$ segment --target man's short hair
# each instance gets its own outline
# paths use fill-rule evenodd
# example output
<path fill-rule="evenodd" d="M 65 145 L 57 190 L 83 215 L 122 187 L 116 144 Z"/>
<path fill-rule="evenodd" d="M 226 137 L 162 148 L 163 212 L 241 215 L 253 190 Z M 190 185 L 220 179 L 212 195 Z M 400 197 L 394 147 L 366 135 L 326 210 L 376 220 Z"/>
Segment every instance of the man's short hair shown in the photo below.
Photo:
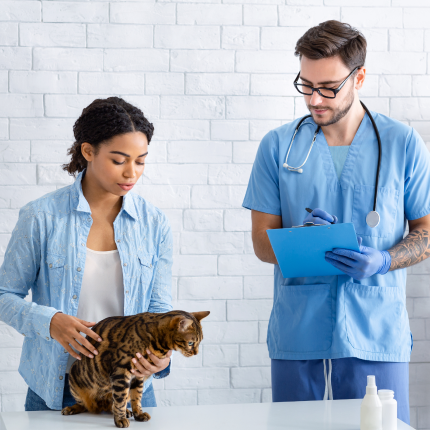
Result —
<path fill-rule="evenodd" d="M 336 20 L 329 20 L 309 29 L 296 43 L 295 52 L 295 56 L 299 56 L 300 60 L 303 56 L 314 60 L 332 57 L 338 54 L 344 63 L 351 71 L 357 66 L 362 67 L 365 63 L 367 43 L 365 37 L 357 30 L 348 24 L 340 22 Z"/>

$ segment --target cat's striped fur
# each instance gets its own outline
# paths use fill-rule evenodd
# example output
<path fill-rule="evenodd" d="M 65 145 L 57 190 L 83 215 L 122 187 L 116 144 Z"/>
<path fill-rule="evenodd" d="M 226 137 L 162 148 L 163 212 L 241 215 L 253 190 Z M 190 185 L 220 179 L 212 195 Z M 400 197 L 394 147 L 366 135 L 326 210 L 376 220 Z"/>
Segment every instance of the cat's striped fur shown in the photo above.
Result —
<path fill-rule="evenodd" d="M 188 313 L 183 311 L 173 311 L 165 313 L 143 313 L 131 316 L 119 317 L 109 317 L 99 322 L 92 328 L 103 340 L 100 344 L 87 336 L 88 341 L 98 349 L 99 354 L 92 359 L 82 355 L 82 361 L 76 360 L 70 370 L 69 379 L 71 392 L 77 403 L 73 406 L 64 408 L 61 414 L 66 415 L 77 414 L 86 411 L 97 413 L 104 411 L 113 411 L 115 424 L 119 428 L 129 427 L 129 419 L 132 415 L 138 421 L 149 421 L 150 415 L 141 409 L 141 398 L 143 390 L 144 378 L 135 377 L 131 371 L 136 368 L 132 361 L 138 351 L 148 360 L 147 349 L 160 358 L 164 358 L 169 350 L 179 351 L 185 356 L 189 357 L 197 354 L 199 345 L 203 338 L 203 334 L 200 321 L 207 316 L 209 312 Z M 132 412 L 126 406 L 129 399 L 131 403 Z"/>

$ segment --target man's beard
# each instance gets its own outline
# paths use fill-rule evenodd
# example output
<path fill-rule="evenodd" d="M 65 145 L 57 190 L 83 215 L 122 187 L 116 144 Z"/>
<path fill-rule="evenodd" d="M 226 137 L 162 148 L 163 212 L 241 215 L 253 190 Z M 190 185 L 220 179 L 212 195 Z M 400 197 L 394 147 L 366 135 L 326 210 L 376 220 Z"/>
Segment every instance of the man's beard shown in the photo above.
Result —
<path fill-rule="evenodd" d="M 348 95 L 346 102 L 346 106 L 338 108 L 334 112 L 333 110 L 333 115 L 331 119 L 324 123 L 316 120 L 310 108 L 311 106 L 309 103 L 307 106 L 312 115 L 312 117 L 315 123 L 320 126 L 328 126 L 337 122 L 343 118 L 349 111 L 354 101 L 354 92 L 352 88 Z M 316 109 L 325 109 L 332 110 L 331 108 L 325 107 L 319 107 Z"/>

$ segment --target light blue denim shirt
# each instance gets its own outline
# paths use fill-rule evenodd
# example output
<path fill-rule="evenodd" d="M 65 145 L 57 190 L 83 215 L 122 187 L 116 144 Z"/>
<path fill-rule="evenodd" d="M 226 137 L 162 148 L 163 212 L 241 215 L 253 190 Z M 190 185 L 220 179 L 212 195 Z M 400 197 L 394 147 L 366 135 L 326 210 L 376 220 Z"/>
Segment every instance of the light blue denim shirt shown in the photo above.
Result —
<path fill-rule="evenodd" d="M 82 192 L 81 181 L 85 172 L 81 172 L 73 184 L 48 194 L 26 205 L 20 210 L 19 219 L 10 239 L 0 271 L 0 320 L 13 327 L 25 337 L 20 361 L 19 372 L 31 389 L 43 399 L 51 409 L 61 410 L 67 361 L 69 355 L 60 344 L 50 337 L 50 322 L 54 314 L 59 311 L 73 316 L 77 315 L 81 286 L 85 268 L 87 239 L 92 223 L 91 210 Z M 124 196 L 122 207 L 113 225 L 115 238 L 121 262 L 124 286 L 124 315 L 131 315 L 143 312 L 167 312 L 172 309 L 171 299 L 172 237 L 169 223 L 165 215 L 157 208 L 138 195 L 130 192 Z M 164 378 L 169 372 L 170 366 L 155 376 Z M 32 292 L 32 302 L 24 301 L 30 288 Z M 152 377 L 145 382 L 144 391 L 152 383 Z"/>

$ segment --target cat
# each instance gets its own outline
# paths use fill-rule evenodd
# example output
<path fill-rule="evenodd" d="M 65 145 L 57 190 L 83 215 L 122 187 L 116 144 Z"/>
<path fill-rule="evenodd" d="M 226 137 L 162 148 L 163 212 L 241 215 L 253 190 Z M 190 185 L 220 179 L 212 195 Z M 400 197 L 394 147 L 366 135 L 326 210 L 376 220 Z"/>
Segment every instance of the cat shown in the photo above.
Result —
<path fill-rule="evenodd" d="M 209 315 L 210 311 L 190 313 L 177 310 L 165 313 L 142 313 L 131 316 L 119 317 L 109 317 L 99 322 L 91 329 L 103 339 L 100 344 L 86 335 L 87 340 L 98 349 L 99 354 L 92 359 L 82 355 L 82 359 L 74 362 L 70 370 L 69 376 L 70 390 L 77 403 L 73 406 L 62 408 L 62 415 L 73 415 L 88 411 L 94 413 L 99 413 L 103 411 L 113 412 L 115 425 L 120 428 L 125 428 L 130 426 L 128 418 L 134 416 L 135 421 L 147 421 L 152 417 L 141 409 L 141 399 L 144 381 L 148 378 L 137 377 L 131 373 L 131 369 L 137 369 L 132 361 L 138 351 L 149 361 L 146 349 L 148 349 L 159 358 L 164 358 L 169 349 L 179 351 L 185 356 L 190 357 L 197 354 L 199 345 L 203 338 L 203 334 L 200 321 Z M 128 410 L 126 406 L 130 399 L 132 411 Z"/>

